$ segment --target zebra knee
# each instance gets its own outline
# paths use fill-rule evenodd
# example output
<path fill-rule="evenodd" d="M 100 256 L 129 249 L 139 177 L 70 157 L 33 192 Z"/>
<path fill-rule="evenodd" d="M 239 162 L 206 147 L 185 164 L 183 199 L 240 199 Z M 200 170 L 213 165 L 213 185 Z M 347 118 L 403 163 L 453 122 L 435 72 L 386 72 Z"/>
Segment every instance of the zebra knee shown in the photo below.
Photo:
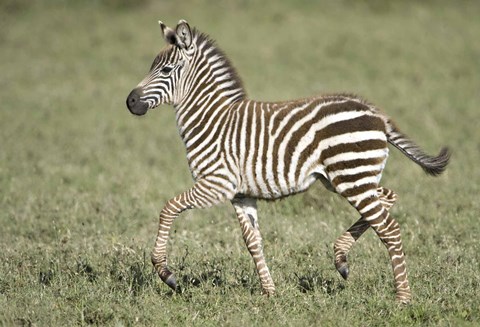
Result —
<path fill-rule="evenodd" d="M 380 201 L 384 207 L 388 210 L 395 204 L 398 197 L 396 193 L 393 191 L 384 187 L 378 187 L 377 190 L 377 194 Z"/>

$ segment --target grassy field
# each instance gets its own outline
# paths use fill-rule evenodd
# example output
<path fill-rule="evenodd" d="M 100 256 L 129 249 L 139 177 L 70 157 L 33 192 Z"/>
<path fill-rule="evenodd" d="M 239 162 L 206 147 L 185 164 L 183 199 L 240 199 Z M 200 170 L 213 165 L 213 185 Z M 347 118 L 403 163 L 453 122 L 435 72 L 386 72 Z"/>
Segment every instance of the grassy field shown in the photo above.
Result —
<path fill-rule="evenodd" d="M 279 1 L 144 1 L 122 0 L 54 1 L 0 0 L 0 325 L 43 326 L 103 325 L 294 326 L 467 326 L 480 324 L 480 258 L 479 226 L 480 200 L 480 133 L 478 128 L 480 95 L 480 2 L 476 1 Z M 162 107 L 142 118 L 132 116 L 125 107 L 126 96 L 145 74 L 157 52 L 164 46 L 156 20 L 174 25 L 181 17 L 213 37 L 235 63 L 252 99 L 282 100 L 324 92 L 345 91 L 359 94 L 383 108 L 399 126 L 428 152 L 434 154 L 445 144 L 453 150 L 452 162 L 443 177 L 431 178 L 393 148 L 382 182 L 401 197 L 392 212 L 401 225 L 414 302 L 401 308 L 394 302 L 393 279 L 386 249 L 370 230 L 350 252 L 350 279 L 345 283 L 333 266 L 333 241 L 357 219 L 357 213 L 341 198 L 316 185 L 307 193 L 273 203 L 260 203 L 259 211 L 267 259 L 279 294 L 272 298 L 260 297 L 260 286 L 231 205 L 184 213 L 174 224 L 169 249 L 171 266 L 184 292 L 174 295 L 153 273 L 149 258 L 157 226 L 158 214 L 166 200 L 193 185 L 171 107 Z"/>

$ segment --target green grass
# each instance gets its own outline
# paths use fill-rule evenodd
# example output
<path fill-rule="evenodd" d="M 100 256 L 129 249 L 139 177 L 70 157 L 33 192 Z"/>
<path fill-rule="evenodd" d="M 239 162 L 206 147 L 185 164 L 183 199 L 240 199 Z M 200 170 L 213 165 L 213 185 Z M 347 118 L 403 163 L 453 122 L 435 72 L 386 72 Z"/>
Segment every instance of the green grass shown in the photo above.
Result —
<path fill-rule="evenodd" d="M 341 326 L 478 325 L 480 317 L 480 248 L 478 223 L 480 184 L 480 135 L 478 128 L 480 93 L 480 35 L 479 3 L 474 1 L 445 2 L 343 1 L 314 3 L 309 1 L 191 1 L 50 1 L 38 2 L 5 0 L 0 1 L 0 279 L 0 325 L 44 326 L 101 325 L 230 325 Z M 344 91 L 357 93 L 383 108 L 407 134 L 433 155 L 444 143 L 453 149 L 452 161 L 444 176 L 432 179 L 393 148 L 382 182 L 401 196 L 392 212 L 401 225 L 414 302 L 404 308 L 394 303 L 393 280 L 387 252 L 370 230 L 352 250 L 350 279 L 345 283 L 334 269 L 332 242 L 356 220 L 358 214 L 344 200 L 316 185 L 307 193 L 273 203 L 260 203 L 259 211 L 267 259 L 279 294 L 272 298 L 260 297 L 260 286 L 231 207 L 227 204 L 213 209 L 186 212 L 173 225 L 169 250 L 171 264 L 184 292 L 175 295 L 155 277 L 148 257 L 156 234 L 158 214 L 166 200 L 193 185 L 176 128 L 172 108 L 162 107 L 140 119 L 129 114 L 123 102 L 132 88 L 142 79 L 156 53 L 164 46 L 157 23 L 158 18 L 173 26 L 181 17 L 211 35 L 231 58 L 243 78 L 251 98 L 281 100 L 323 92 Z"/>

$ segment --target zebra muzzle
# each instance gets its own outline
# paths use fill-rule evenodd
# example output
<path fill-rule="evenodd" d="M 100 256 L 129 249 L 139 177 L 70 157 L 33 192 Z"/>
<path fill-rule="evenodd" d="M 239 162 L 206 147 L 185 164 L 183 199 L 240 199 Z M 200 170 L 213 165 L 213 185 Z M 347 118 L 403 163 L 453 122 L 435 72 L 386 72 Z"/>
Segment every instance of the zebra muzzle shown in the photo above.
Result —
<path fill-rule="evenodd" d="M 142 91 L 137 88 L 131 91 L 127 98 L 126 103 L 127 106 L 129 110 L 132 114 L 139 115 L 143 115 L 147 112 L 148 108 L 148 103 L 140 100 L 141 95 Z"/>

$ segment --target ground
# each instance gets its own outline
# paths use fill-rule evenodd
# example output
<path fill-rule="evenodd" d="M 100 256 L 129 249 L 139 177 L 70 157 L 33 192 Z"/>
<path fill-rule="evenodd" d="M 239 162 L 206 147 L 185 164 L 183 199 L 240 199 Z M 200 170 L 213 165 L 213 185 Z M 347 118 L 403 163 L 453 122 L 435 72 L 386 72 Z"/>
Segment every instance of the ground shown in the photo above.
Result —
<path fill-rule="evenodd" d="M 83 2 L 52 0 L 41 2 L 5 0 L 0 1 L 0 138 L 0 324 L 32 326 L 101 325 L 229 325 L 340 326 L 477 325 L 480 318 L 479 230 L 480 135 L 477 128 L 480 82 L 479 3 L 474 1 L 338 1 L 334 2 L 286 1 L 178 1 L 88 0 Z M 265 253 L 279 294 L 272 298 L 261 297 L 259 283 L 231 205 L 185 213 L 174 223 L 169 246 L 170 264 L 183 290 L 175 295 L 154 275 L 149 258 L 162 205 L 170 198 L 193 185 L 171 107 L 163 106 L 140 118 L 132 116 L 125 107 L 126 96 L 145 75 L 157 52 L 164 46 L 157 20 L 173 25 L 181 18 L 212 36 L 235 64 L 251 98 L 267 100 L 285 100 L 319 93 L 354 92 L 381 107 L 405 133 L 433 155 L 445 144 L 454 152 L 446 174 L 433 179 L 393 148 L 381 183 L 400 195 L 392 214 L 401 225 L 414 302 L 404 307 L 395 304 L 392 274 L 387 252 L 372 231 L 368 231 L 350 253 L 350 279 L 344 282 L 333 266 L 333 241 L 359 217 L 343 199 L 317 184 L 309 192 L 280 201 L 259 204 L 259 219 L 265 242 Z"/>

